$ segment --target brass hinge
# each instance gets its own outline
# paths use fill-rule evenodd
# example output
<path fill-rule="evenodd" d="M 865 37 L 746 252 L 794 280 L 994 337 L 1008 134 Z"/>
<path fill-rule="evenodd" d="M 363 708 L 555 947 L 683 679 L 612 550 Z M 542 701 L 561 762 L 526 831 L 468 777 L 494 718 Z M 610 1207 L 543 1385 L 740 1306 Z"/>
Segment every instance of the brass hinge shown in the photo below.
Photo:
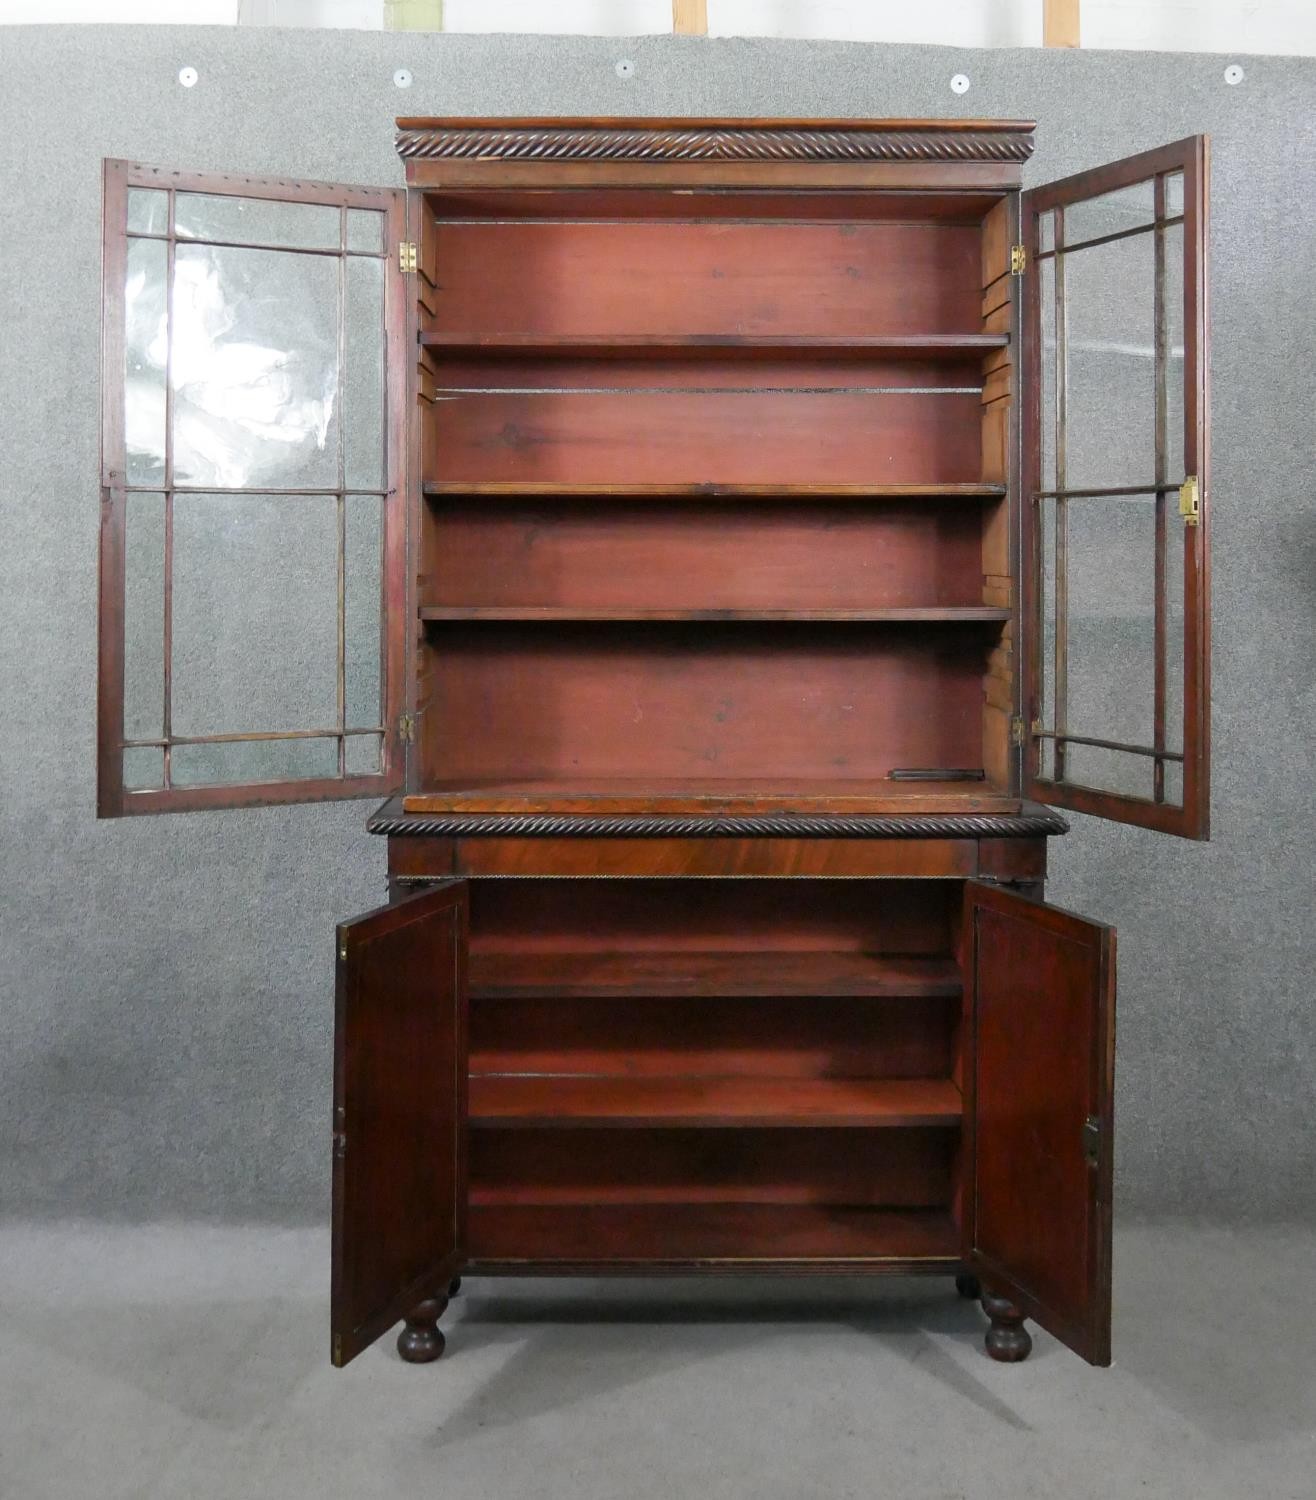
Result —
<path fill-rule="evenodd" d="M 1200 524 L 1200 489 L 1198 477 L 1190 475 L 1184 481 L 1179 490 L 1179 513 L 1186 526 L 1194 527 Z"/>
<path fill-rule="evenodd" d="M 399 242 L 399 262 L 401 273 L 415 273 L 418 266 L 418 256 L 417 245 L 413 242 Z"/>
<path fill-rule="evenodd" d="M 348 946 L 345 938 L 340 937 L 337 951 L 339 959 L 345 961 L 348 956 Z"/>
<path fill-rule="evenodd" d="M 1100 1150 L 1102 1132 L 1100 1119 L 1096 1116 L 1088 1116 L 1085 1120 L 1082 1131 L 1083 1144 L 1085 1159 L 1089 1166 L 1094 1167 L 1099 1164 Z"/>
<path fill-rule="evenodd" d="M 1010 256 L 1010 271 L 1012 275 L 1019 276 L 1025 273 L 1027 266 L 1027 252 L 1024 244 L 1016 244 L 1011 247 Z"/>
<path fill-rule="evenodd" d="M 1011 742 L 1014 747 L 1022 747 L 1025 743 L 1025 720 L 1020 716 L 1014 716 L 1011 720 Z"/>
<path fill-rule="evenodd" d="M 399 716 L 398 727 L 400 737 L 404 743 L 415 743 L 415 715 L 410 712 L 404 712 Z"/>

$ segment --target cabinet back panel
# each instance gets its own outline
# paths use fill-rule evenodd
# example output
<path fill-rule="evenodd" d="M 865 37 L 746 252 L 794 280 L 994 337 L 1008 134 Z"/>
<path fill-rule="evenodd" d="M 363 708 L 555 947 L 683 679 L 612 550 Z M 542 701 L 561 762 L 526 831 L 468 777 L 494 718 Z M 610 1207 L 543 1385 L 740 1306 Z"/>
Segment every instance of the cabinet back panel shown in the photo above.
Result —
<path fill-rule="evenodd" d="M 890 882 L 814 879 L 806 881 L 639 879 L 622 880 L 473 880 L 470 889 L 470 938 L 471 952 L 732 952 L 793 951 L 923 955 L 949 955 L 963 889 L 958 882 L 905 880 Z"/>
<path fill-rule="evenodd" d="M 672 334 L 833 336 L 950 333 L 977 330 L 981 315 L 981 241 L 978 226 L 941 223 L 818 223 L 542 220 L 534 222 L 440 222 L 434 229 L 430 327 L 441 330 L 576 335 Z"/>
<path fill-rule="evenodd" d="M 885 606 L 978 605 L 982 596 L 981 510 L 976 502 L 790 502 L 720 501 L 709 503 L 580 499 L 539 502 L 512 500 L 448 500 L 426 509 L 421 603 L 455 605 L 706 608 L 857 608 Z"/>
<path fill-rule="evenodd" d="M 982 763 L 982 675 L 991 632 L 974 626 L 679 624 L 527 625 L 485 622 L 472 626 L 450 623 L 429 630 L 421 695 L 422 784 L 476 779 L 614 776 L 878 779 L 897 767 L 979 767 Z"/>
<path fill-rule="evenodd" d="M 722 483 L 879 484 L 972 483 L 980 478 L 979 398 L 975 389 L 968 394 L 757 389 L 747 385 L 741 390 L 628 389 L 609 392 L 573 387 L 440 396 L 432 408 L 425 449 L 424 478 L 452 482 Z"/>
<path fill-rule="evenodd" d="M 469 1182 L 472 1205 L 626 1203 L 642 1204 L 719 1203 L 839 1204 L 858 1206 L 938 1207 L 950 1201 L 952 1164 L 959 1133 L 942 1129 L 879 1131 L 816 1129 L 797 1130 L 592 1130 L 585 1140 L 577 1130 L 485 1130 L 470 1132 Z"/>
<path fill-rule="evenodd" d="M 636 1077 L 704 1076 L 825 1079 L 840 1078 L 922 1078 L 950 1076 L 952 1032 L 960 1001 L 951 997 L 873 998 L 755 997 L 647 1000 L 641 996 L 626 999 L 480 1000 L 472 1003 L 470 1023 L 470 1073 L 550 1073 Z"/>

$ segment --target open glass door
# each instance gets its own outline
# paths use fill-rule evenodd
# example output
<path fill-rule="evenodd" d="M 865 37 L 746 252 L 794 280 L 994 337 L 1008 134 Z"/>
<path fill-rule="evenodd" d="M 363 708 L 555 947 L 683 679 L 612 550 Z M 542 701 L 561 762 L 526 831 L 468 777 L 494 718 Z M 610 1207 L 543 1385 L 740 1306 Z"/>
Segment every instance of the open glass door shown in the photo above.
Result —
<path fill-rule="evenodd" d="M 424 1300 L 440 1297 L 461 1268 L 465 1235 L 465 1131 L 467 1088 L 467 887 L 464 881 L 448 881 L 344 924 L 338 930 L 334 1082 L 331 1329 L 333 1364 L 343 1366 Z"/>
<path fill-rule="evenodd" d="M 965 986 L 964 1073 L 968 1191 L 962 1221 L 962 1259 L 992 1293 L 1003 1296 L 1092 1364 L 1110 1363 L 1112 1143 L 1115 979 L 1115 931 L 998 887 L 969 880 L 966 885 L 963 933 Z"/>
<path fill-rule="evenodd" d="M 401 785 L 405 566 L 405 299 L 394 247 L 405 237 L 405 195 L 400 191 L 173 171 L 108 160 L 104 170 L 103 406 L 97 812 L 102 816 L 388 793 Z"/>
<path fill-rule="evenodd" d="M 1024 405 L 1024 572 L 1029 730 L 1025 780 L 1029 794 L 1047 803 L 1202 840 L 1209 832 L 1209 575 L 1206 262 L 1208 153 L 1206 137 L 1195 137 L 1024 193 L 1023 232 L 1029 260 L 1024 292 L 1024 350 L 1029 396 Z"/>

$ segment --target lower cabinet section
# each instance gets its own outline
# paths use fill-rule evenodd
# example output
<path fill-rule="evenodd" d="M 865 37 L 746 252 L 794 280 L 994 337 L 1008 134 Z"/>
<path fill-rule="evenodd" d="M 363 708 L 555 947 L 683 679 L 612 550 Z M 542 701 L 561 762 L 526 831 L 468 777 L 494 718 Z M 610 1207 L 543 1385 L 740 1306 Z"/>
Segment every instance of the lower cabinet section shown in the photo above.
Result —
<path fill-rule="evenodd" d="M 403 1357 L 432 1358 L 442 1343 L 433 1326 L 448 1282 L 459 1273 L 677 1272 L 937 1272 L 981 1277 L 995 1358 L 1022 1358 L 1031 1316 L 1095 1363 L 1109 1362 L 1110 1091 L 1114 934 L 996 885 L 964 880 L 511 879 L 440 882 L 341 929 L 335 1193 L 335 1357 L 340 1363 L 404 1313 Z M 439 1191 L 446 1203 L 412 1200 Z"/>

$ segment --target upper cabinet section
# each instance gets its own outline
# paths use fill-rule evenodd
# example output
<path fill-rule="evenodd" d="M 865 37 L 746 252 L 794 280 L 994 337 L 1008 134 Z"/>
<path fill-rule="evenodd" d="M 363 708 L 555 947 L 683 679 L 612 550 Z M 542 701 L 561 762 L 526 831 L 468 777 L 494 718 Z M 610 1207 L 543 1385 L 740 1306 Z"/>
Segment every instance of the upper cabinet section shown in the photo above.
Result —
<path fill-rule="evenodd" d="M 1026 789 L 1042 801 L 1183 836 L 1206 839 L 1209 820 L 1209 482 L 1207 440 L 1207 141 L 1196 137 L 1025 193 L 1023 223 L 1029 263 L 1024 302 L 1024 435 L 1025 639 L 1030 648 Z"/>
<path fill-rule="evenodd" d="M 387 793 L 402 781 L 396 727 L 402 687 L 402 631 L 389 623 L 404 586 L 403 403 L 405 306 L 394 248 L 405 236 L 404 195 L 393 191 L 172 171 L 110 161 L 105 165 L 102 496 L 98 806 L 101 816 Z"/>

